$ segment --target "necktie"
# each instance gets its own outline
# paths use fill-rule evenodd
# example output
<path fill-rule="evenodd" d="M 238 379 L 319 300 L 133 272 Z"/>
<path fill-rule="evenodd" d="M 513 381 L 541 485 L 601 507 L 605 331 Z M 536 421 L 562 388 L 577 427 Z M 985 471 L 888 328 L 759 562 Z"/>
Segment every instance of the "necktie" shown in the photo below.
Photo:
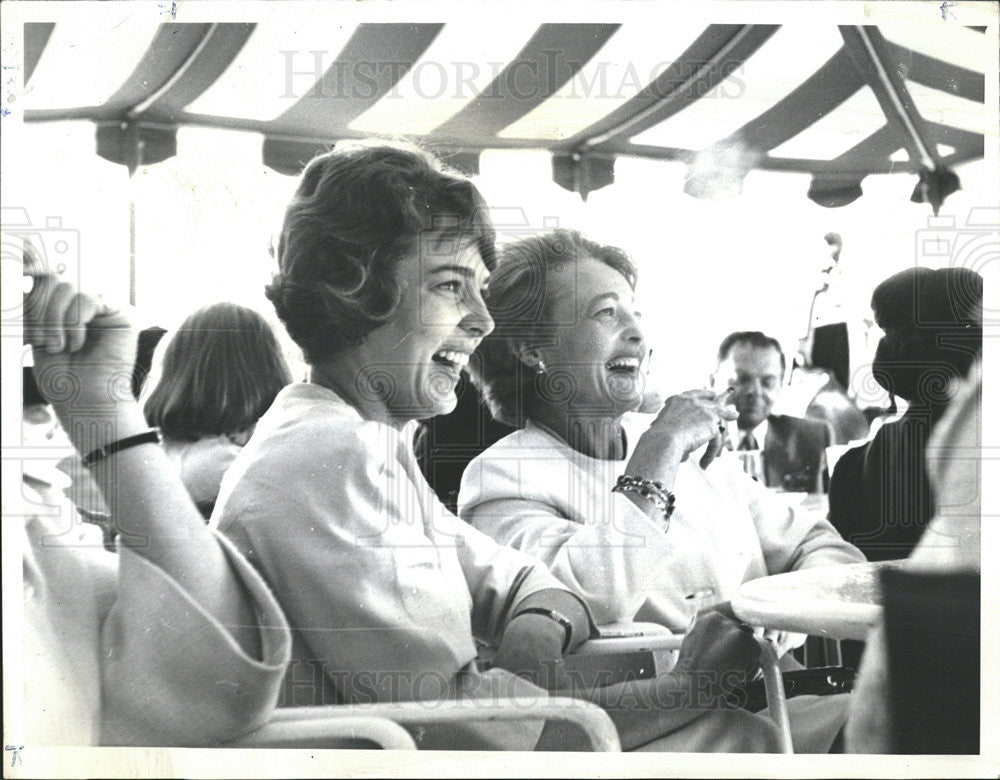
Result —
<path fill-rule="evenodd" d="M 751 431 L 746 433 L 743 437 L 738 448 L 743 465 L 744 471 L 756 481 L 763 482 L 762 452 L 760 451 L 757 440 Z"/>

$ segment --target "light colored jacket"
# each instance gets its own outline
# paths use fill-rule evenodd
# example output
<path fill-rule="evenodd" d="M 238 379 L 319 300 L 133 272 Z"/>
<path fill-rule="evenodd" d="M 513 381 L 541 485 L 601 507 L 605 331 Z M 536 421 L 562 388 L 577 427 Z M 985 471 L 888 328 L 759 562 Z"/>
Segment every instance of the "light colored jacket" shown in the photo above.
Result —
<path fill-rule="evenodd" d="M 23 655 L 25 745 L 90 745 L 197 746 L 223 743 L 264 725 L 273 713 L 290 652 L 290 633 L 279 606 L 260 577 L 223 537 L 217 537 L 254 606 L 261 632 L 261 656 L 255 659 L 244 653 L 226 626 L 217 622 L 165 572 L 128 547 L 116 554 L 104 550 L 100 528 L 82 522 L 70 504 L 52 482 L 27 474 L 23 492 L 34 504 L 25 518 L 23 545 L 24 592 Z"/>
<path fill-rule="evenodd" d="M 293 660 L 286 679 L 284 705 L 423 699 L 452 696 L 478 653 L 473 637 L 496 644 L 516 603 L 533 592 L 565 587 L 531 556 L 503 547 L 455 517 L 442 506 L 421 475 L 412 448 L 413 427 L 400 430 L 363 418 L 334 392 L 316 384 L 302 383 L 286 387 L 258 423 L 253 436 L 226 474 L 212 520 L 260 570 L 274 590 L 293 627 Z"/>
<path fill-rule="evenodd" d="M 745 476 L 738 460 L 726 452 L 703 471 L 694 453 L 680 465 L 674 487 L 676 508 L 667 531 L 623 495 L 610 491 L 629 460 L 609 461 L 583 456 L 549 433 L 529 422 L 526 427 L 500 440 L 471 462 L 463 477 L 459 498 L 459 515 L 498 541 L 538 557 L 568 586 L 585 597 L 598 624 L 632 620 L 657 622 L 679 632 L 685 631 L 697 601 L 686 597 L 703 592 L 711 602 L 729 599 L 741 583 L 760 577 L 811 566 L 864 561 L 861 552 L 843 540 L 821 514 L 791 507 L 789 502 Z M 652 417 L 635 414 L 624 417 L 628 443 L 637 441 Z"/>

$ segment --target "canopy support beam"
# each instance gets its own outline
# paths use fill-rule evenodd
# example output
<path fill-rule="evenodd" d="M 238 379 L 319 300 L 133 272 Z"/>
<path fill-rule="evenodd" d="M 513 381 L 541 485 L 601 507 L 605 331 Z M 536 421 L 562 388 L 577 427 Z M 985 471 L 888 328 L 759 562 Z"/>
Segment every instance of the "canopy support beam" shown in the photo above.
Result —
<path fill-rule="evenodd" d="M 885 40 L 876 26 L 841 26 L 840 30 L 846 46 L 859 70 L 874 93 L 889 124 L 896 129 L 912 162 L 920 166 L 919 174 L 920 178 L 911 200 L 915 202 L 929 202 L 936 216 L 945 197 L 959 189 L 958 177 L 942 164 L 927 127 L 907 89 L 904 78 L 892 65 Z"/>

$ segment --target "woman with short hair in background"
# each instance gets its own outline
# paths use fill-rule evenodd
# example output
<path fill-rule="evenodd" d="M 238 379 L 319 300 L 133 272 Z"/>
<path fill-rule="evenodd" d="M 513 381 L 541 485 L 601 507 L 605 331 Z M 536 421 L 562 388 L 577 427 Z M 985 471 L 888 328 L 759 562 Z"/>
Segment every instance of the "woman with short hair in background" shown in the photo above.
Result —
<path fill-rule="evenodd" d="M 183 483 L 205 518 L 211 515 L 222 477 L 249 438 L 257 421 L 271 405 L 280 390 L 293 380 L 272 327 L 257 311 L 234 303 L 222 302 L 203 307 L 189 315 L 175 332 L 167 336 L 158 375 L 144 405 L 147 421 L 163 430 L 165 451 L 179 470 Z"/>

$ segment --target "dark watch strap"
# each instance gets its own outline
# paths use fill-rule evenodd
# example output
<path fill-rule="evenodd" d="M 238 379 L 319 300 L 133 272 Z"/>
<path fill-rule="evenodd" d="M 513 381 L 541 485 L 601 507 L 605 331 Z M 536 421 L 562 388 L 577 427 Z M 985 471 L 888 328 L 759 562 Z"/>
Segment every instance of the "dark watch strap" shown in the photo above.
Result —
<path fill-rule="evenodd" d="M 514 617 L 526 614 L 537 614 L 545 616 L 563 626 L 565 632 L 565 636 L 561 651 L 564 655 L 571 644 L 573 632 L 573 626 L 571 621 L 563 614 L 555 610 L 544 607 L 536 606 L 532 606 L 519 610 Z"/>
<path fill-rule="evenodd" d="M 83 456 L 82 461 L 85 466 L 90 466 L 109 456 L 126 449 L 148 443 L 162 444 L 162 432 L 157 426 L 148 431 L 118 440 L 104 445 Z"/>

